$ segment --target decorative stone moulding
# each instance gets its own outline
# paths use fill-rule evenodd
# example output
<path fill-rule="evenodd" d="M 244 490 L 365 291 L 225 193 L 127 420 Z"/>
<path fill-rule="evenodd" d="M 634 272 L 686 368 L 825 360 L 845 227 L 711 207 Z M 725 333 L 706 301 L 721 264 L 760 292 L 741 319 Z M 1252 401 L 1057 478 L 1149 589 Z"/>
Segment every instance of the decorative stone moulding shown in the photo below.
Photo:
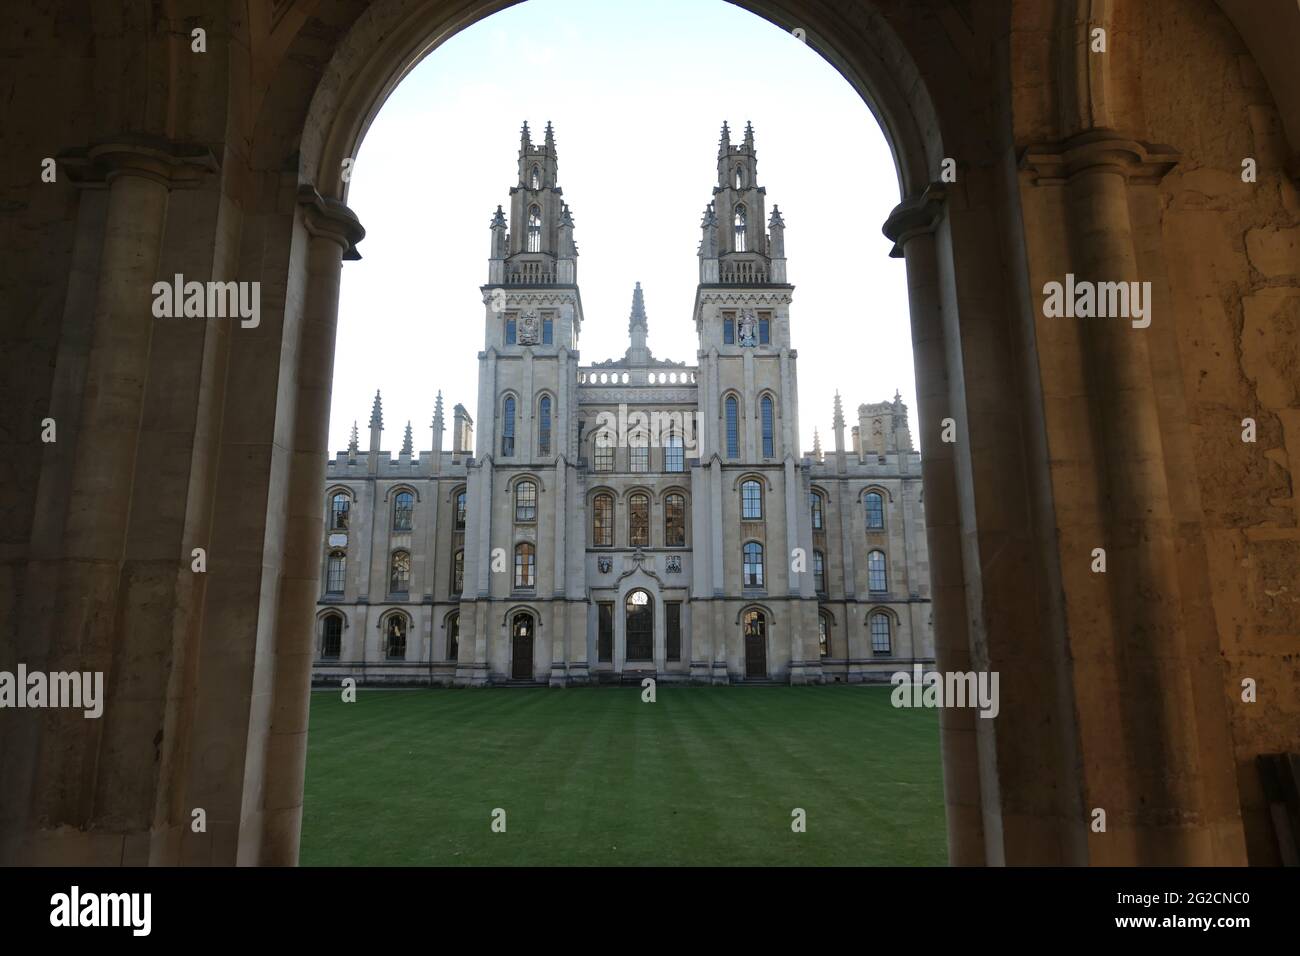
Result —
<path fill-rule="evenodd" d="M 179 143 L 140 134 L 122 134 L 111 140 L 62 152 L 55 158 L 74 185 L 83 188 L 105 188 L 119 175 L 136 175 L 156 181 L 170 189 L 195 188 L 200 184 L 205 175 L 219 171 L 219 163 L 210 149 L 199 144 Z"/>
<path fill-rule="evenodd" d="M 895 207 L 882 227 L 883 234 L 895 244 L 888 255 L 894 258 L 902 258 L 906 242 L 914 236 L 933 232 L 944 213 L 948 190 L 944 184 L 935 182 L 928 185 L 919 195 L 906 199 Z"/>
<path fill-rule="evenodd" d="M 1108 172 L 1121 174 L 1134 184 L 1157 184 L 1176 166 L 1181 156 L 1172 146 L 1146 143 L 1110 129 L 1092 129 L 1060 142 L 1029 146 L 1021 152 L 1019 167 L 1028 173 L 1034 185 L 1060 185 L 1081 174 L 1093 172 Z"/>
<path fill-rule="evenodd" d="M 343 202 L 323 197 L 311 184 L 300 184 L 298 191 L 297 202 L 305 208 L 304 225 L 311 236 L 328 238 L 338 243 L 343 249 L 343 259 L 356 261 L 362 257 L 355 247 L 365 237 L 365 231 L 355 214 Z"/>

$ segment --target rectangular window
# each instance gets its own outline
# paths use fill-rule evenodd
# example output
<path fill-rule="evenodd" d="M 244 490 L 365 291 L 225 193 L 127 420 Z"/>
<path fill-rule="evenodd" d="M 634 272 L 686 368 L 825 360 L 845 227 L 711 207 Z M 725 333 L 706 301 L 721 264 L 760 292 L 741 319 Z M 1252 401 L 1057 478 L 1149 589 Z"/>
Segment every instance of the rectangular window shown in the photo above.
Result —
<path fill-rule="evenodd" d="M 598 608 L 598 662 L 611 662 L 613 655 L 613 615 L 614 605 L 610 603 L 599 603 Z"/>
<path fill-rule="evenodd" d="M 758 339 L 760 344 L 770 344 L 770 317 L 765 313 L 760 313 L 758 325 Z"/>
<path fill-rule="evenodd" d="M 506 318 L 505 331 L 505 345 L 514 345 L 517 341 L 517 320 L 513 317 Z"/>
<path fill-rule="evenodd" d="M 724 316 L 723 325 L 723 338 L 724 344 L 735 344 L 735 317 L 729 314 Z"/>
<path fill-rule="evenodd" d="M 664 471 L 669 472 L 684 472 L 684 450 L 682 439 L 677 436 L 669 436 L 664 451 Z"/>
<path fill-rule="evenodd" d="M 629 547 L 648 547 L 650 543 L 649 538 L 649 498 L 641 493 L 631 496 L 629 503 Z"/>
<path fill-rule="evenodd" d="M 554 343 L 553 328 L 554 323 L 553 319 L 548 317 L 543 319 L 542 326 L 542 344 L 546 345 L 550 345 Z"/>
<path fill-rule="evenodd" d="M 764 397 L 761 403 L 762 455 L 766 458 L 774 457 L 774 428 L 773 403 L 770 398 Z"/>
<path fill-rule="evenodd" d="M 629 450 L 630 468 L 630 472 L 643 473 L 649 471 L 650 452 L 648 445 L 632 445 Z"/>
<path fill-rule="evenodd" d="M 866 525 L 869 530 L 880 530 L 884 529 L 883 504 L 883 496 L 875 492 L 870 492 L 865 497 L 866 519 Z"/>
<path fill-rule="evenodd" d="M 331 594 L 340 594 L 344 592 L 346 560 L 342 554 L 330 555 L 328 564 L 327 585 L 327 592 Z"/>
<path fill-rule="evenodd" d="M 871 617 L 870 626 L 873 654 L 882 655 L 889 655 L 891 648 L 890 621 L 884 613 L 877 613 Z"/>
<path fill-rule="evenodd" d="M 814 567 L 815 589 L 818 593 L 823 594 L 827 591 L 826 585 L 825 566 L 824 557 L 822 551 L 814 551 Z"/>
<path fill-rule="evenodd" d="M 681 602 L 667 602 L 665 606 L 666 610 L 666 660 L 671 661 L 681 661 Z"/>
<path fill-rule="evenodd" d="M 593 470 L 599 472 L 608 472 L 614 470 L 614 449 L 612 445 L 605 443 L 599 436 L 594 444 Z"/>
<path fill-rule="evenodd" d="M 684 547 L 686 542 L 685 525 L 685 497 L 678 494 L 669 494 L 664 497 L 665 519 L 665 539 L 664 543 L 666 547 Z"/>
<path fill-rule="evenodd" d="M 738 401 L 733 397 L 727 397 L 725 404 L 727 457 L 731 459 L 738 458 Z"/>
<path fill-rule="evenodd" d="M 535 554 L 531 545 L 525 544 L 516 547 L 515 558 L 515 588 L 521 590 L 532 590 L 535 586 Z"/>

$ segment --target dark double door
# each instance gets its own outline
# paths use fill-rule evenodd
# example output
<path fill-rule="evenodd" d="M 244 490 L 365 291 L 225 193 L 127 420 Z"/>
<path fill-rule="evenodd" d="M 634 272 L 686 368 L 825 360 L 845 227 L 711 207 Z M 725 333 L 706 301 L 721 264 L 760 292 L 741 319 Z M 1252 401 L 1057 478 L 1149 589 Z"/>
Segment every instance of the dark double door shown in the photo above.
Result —
<path fill-rule="evenodd" d="M 745 673 L 747 678 L 766 679 L 768 675 L 766 654 L 767 646 L 765 617 L 759 612 L 750 612 L 746 617 L 744 624 L 745 658 Z"/>
<path fill-rule="evenodd" d="M 521 680 L 533 680 L 535 676 L 534 671 L 534 622 L 530 614 L 517 614 L 512 625 L 512 679 Z"/>

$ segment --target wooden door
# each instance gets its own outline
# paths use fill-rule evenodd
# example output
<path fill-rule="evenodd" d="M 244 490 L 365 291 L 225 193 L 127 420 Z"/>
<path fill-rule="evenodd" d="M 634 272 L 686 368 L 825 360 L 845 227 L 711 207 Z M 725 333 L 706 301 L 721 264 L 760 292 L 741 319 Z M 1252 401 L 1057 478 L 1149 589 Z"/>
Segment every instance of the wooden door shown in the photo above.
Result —
<path fill-rule="evenodd" d="M 513 628 L 512 653 L 512 678 L 519 680 L 534 680 L 533 643 L 533 618 L 525 614 L 516 615 Z"/>
<path fill-rule="evenodd" d="M 744 631 L 745 641 L 745 673 L 747 678 L 768 678 L 766 656 L 766 624 L 764 615 L 760 612 L 752 611 L 746 615 Z"/>

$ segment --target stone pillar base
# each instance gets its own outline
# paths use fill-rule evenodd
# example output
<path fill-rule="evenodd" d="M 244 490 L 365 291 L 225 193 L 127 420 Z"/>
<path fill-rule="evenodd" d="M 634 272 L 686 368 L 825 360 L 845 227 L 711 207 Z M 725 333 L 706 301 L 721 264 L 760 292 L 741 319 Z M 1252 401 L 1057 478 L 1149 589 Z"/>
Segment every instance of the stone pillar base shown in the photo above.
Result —
<path fill-rule="evenodd" d="M 725 685 L 731 683 L 731 679 L 726 667 L 726 663 L 722 661 L 718 661 L 713 663 L 710 683 L 717 685 Z"/>
<path fill-rule="evenodd" d="M 472 664 L 458 666 L 454 680 L 454 687 L 482 687 L 488 685 L 488 669 L 486 664 Z"/>
<path fill-rule="evenodd" d="M 578 662 L 567 666 L 567 681 L 570 686 L 579 686 L 591 683 L 591 675 L 586 662 Z"/>
<path fill-rule="evenodd" d="M 710 666 L 707 662 L 691 661 L 689 669 L 689 682 L 693 684 L 706 684 L 710 683 Z"/>
<path fill-rule="evenodd" d="M 555 688 L 562 688 L 568 685 L 568 677 L 565 670 L 565 665 L 561 662 L 554 662 L 551 667 L 548 680 L 548 686 Z"/>

